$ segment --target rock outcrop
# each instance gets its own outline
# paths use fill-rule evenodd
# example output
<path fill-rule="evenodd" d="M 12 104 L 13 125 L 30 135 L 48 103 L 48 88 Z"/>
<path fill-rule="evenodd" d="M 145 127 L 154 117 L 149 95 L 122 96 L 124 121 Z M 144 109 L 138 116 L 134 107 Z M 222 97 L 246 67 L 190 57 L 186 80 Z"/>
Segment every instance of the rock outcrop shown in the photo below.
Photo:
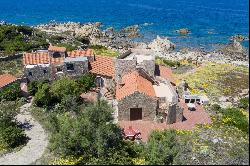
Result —
<path fill-rule="evenodd" d="M 131 40 L 140 36 L 139 32 L 139 28 L 137 24 L 132 26 L 126 27 L 119 31 L 115 31 L 114 27 L 110 27 L 105 30 L 101 30 L 102 23 L 98 22 L 94 23 L 86 23 L 84 24 L 72 22 L 68 22 L 66 23 L 53 23 L 38 25 L 34 28 L 40 29 L 39 30 L 47 32 L 47 34 L 54 35 L 59 35 L 63 37 L 68 41 L 71 41 L 77 38 L 87 38 L 93 46 L 94 45 L 100 45 L 111 48 L 119 50 L 126 50 L 132 47 L 133 47 L 133 43 Z"/>
<path fill-rule="evenodd" d="M 173 51 L 175 48 L 175 44 L 172 43 L 172 42 L 167 39 L 167 37 L 163 38 L 162 38 L 158 36 L 157 37 L 157 38 L 152 41 L 148 46 L 148 48 L 149 48 L 156 52 L 163 53 L 167 53 Z"/>
<path fill-rule="evenodd" d="M 186 28 L 182 28 L 178 30 L 175 31 L 178 33 L 182 35 L 186 35 L 191 32 L 190 31 L 190 30 Z"/>
<path fill-rule="evenodd" d="M 234 41 L 234 40 L 238 42 L 243 42 L 241 41 L 249 40 L 248 37 L 246 37 L 242 35 L 238 34 L 239 35 L 232 36 L 230 39 L 230 41 Z"/>

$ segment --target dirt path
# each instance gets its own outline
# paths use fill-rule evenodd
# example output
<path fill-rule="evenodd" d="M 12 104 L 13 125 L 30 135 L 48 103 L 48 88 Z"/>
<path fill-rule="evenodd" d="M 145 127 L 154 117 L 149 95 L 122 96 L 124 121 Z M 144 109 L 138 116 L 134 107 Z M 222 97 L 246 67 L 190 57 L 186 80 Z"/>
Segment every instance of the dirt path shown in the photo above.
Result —
<path fill-rule="evenodd" d="M 10 153 L 0 157 L 0 165 L 28 165 L 34 162 L 41 157 L 46 148 L 48 144 L 48 140 L 47 135 L 41 125 L 36 121 L 34 119 L 27 110 L 30 106 L 31 104 L 29 103 L 24 105 L 19 109 L 21 109 L 20 113 L 17 117 L 17 120 L 24 124 L 25 124 L 25 132 L 29 139 L 28 143 L 19 151 Z"/>

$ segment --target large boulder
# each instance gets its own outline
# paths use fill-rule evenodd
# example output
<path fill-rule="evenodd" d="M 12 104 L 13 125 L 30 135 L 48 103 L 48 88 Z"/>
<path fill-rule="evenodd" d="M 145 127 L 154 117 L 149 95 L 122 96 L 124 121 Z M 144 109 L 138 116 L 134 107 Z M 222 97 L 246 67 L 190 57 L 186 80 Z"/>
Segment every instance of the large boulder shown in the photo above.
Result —
<path fill-rule="evenodd" d="M 163 38 L 162 38 L 158 36 L 157 37 L 157 38 L 152 41 L 148 46 L 148 48 L 149 48 L 157 52 L 167 53 L 174 50 L 176 46 L 169 40 L 168 39 L 167 37 Z"/>
<path fill-rule="evenodd" d="M 245 60 L 247 59 L 247 55 L 248 55 L 247 51 L 241 44 L 241 43 L 236 40 L 234 40 L 225 46 L 219 49 L 218 51 L 222 57 L 223 56 L 224 58 L 228 58 L 232 60 Z"/>
<path fill-rule="evenodd" d="M 190 30 L 186 28 L 182 28 L 178 30 L 175 31 L 178 33 L 182 35 L 186 35 L 191 32 L 190 31 Z"/>

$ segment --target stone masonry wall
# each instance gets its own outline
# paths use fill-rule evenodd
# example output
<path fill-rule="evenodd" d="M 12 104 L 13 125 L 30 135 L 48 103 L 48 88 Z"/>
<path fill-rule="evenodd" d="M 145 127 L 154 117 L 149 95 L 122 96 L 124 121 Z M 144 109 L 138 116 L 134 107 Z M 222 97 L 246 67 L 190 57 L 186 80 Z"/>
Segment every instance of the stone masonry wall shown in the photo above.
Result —
<path fill-rule="evenodd" d="M 119 82 L 124 75 L 136 70 L 136 60 L 130 60 L 120 59 L 116 59 L 115 64 L 115 81 L 118 82 Z"/>
<path fill-rule="evenodd" d="M 45 80 L 51 80 L 51 68 L 49 67 L 38 66 L 40 65 L 36 66 L 32 68 L 25 68 L 24 70 L 24 74 L 26 78 L 27 76 L 28 80 L 32 81 L 39 80 L 47 79 Z M 33 75 L 29 75 L 30 71 L 32 74 Z M 43 72 L 46 71 L 46 73 Z"/>
<path fill-rule="evenodd" d="M 118 111 L 119 109 L 118 115 L 118 119 L 121 120 L 130 120 L 130 108 L 142 108 L 142 120 L 151 120 L 153 121 L 156 115 L 157 103 L 157 98 L 155 97 L 150 97 L 143 94 L 144 93 L 135 92 L 135 93 L 130 95 L 119 101 L 118 102 Z"/>
<path fill-rule="evenodd" d="M 74 70 L 67 70 L 67 67 L 66 62 L 62 67 L 62 69 L 65 74 L 69 76 L 75 77 L 82 76 L 80 75 L 84 74 L 88 72 L 88 61 L 83 61 L 81 62 L 71 62 L 68 64 L 73 64 L 74 66 Z"/>
<path fill-rule="evenodd" d="M 145 60 L 140 64 L 137 66 L 140 67 L 144 69 L 149 75 L 153 77 L 155 72 L 155 62 L 152 60 Z"/>

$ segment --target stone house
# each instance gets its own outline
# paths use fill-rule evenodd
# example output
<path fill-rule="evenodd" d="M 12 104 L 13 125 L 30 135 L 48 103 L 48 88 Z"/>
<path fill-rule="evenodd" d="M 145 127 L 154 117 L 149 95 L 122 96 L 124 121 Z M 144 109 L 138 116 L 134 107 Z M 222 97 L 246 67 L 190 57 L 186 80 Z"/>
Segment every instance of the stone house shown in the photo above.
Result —
<path fill-rule="evenodd" d="M 178 97 L 174 88 L 175 82 L 171 75 L 171 72 L 164 67 L 155 65 L 155 58 L 149 50 L 141 50 L 133 49 L 116 58 L 107 57 L 95 55 L 91 49 L 83 50 L 78 50 L 67 52 L 65 48 L 50 46 L 48 50 L 24 54 L 23 60 L 25 75 L 28 80 L 32 80 L 47 79 L 52 81 L 63 75 L 77 77 L 89 72 L 96 76 L 96 85 L 99 87 L 101 95 L 105 99 L 109 101 L 117 112 L 118 120 L 153 120 L 160 115 L 164 118 L 166 123 L 174 123 L 182 120 L 182 110 L 178 108 Z"/>
<path fill-rule="evenodd" d="M 155 58 L 150 50 L 133 49 L 116 58 L 115 69 L 116 93 L 116 98 L 118 105 L 118 120 L 154 120 L 156 116 L 160 116 L 164 119 L 167 124 L 171 124 L 177 122 L 182 121 L 183 117 L 183 111 L 178 105 L 178 96 L 176 92 L 175 85 L 176 84 L 170 69 L 162 66 L 155 65 Z"/>

